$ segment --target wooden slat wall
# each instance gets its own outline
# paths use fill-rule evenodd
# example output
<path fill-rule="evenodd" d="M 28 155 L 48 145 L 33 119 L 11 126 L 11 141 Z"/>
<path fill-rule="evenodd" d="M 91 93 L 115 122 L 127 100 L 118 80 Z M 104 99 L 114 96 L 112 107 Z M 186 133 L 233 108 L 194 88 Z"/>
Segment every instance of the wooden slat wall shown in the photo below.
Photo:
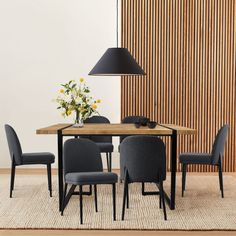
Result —
<path fill-rule="evenodd" d="M 236 171 L 236 81 L 236 0 L 122 0 L 121 5 L 122 23 L 122 46 L 128 48 L 132 54 L 147 73 L 147 77 L 124 76 L 122 80 L 121 109 L 122 118 L 128 115 L 145 115 L 161 123 L 172 123 L 198 129 L 198 136 L 181 136 L 178 145 L 178 153 L 187 151 L 210 152 L 214 138 L 219 128 L 225 123 L 230 124 L 230 132 L 225 151 L 224 171 Z M 214 171 L 212 167 L 190 166 L 189 171 Z M 170 141 L 166 140 L 168 147 Z"/>

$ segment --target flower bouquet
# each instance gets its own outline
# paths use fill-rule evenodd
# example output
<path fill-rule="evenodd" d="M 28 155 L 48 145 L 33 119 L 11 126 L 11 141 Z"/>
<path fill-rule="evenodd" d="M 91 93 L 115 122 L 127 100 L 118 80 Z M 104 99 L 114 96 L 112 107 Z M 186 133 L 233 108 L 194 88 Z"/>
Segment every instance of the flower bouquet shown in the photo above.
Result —
<path fill-rule="evenodd" d="M 83 127 L 83 122 L 94 114 L 98 114 L 98 113 L 97 109 L 98 105 L 101 101 L 100 99 L 96 100 L 90 95 L 90 90 L 88 86 L 86 84 L 84 78 L 80 78 L 79 83 L 75 82 L 77 81 L 72 80 L 65 84 L 61 84 L 62 88 L 59 91 L 59 95 L 56 99 L 56 102 L 60 105 L 56 108 L 60 110 L 61 110 L 64 117 L 70 116 L 71 114 L 75 113 L 74 127 Z"/>

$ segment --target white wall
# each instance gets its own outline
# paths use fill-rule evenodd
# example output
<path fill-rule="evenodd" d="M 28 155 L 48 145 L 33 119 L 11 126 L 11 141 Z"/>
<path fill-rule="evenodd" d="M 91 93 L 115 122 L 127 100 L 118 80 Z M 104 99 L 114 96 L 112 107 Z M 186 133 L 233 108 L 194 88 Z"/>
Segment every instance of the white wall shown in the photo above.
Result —
<path fill-rule="evenodd" d="M 60 112 L 56 110 L 56 104 L 51 101 L 56 95 L 60 84 L 72 79 L 77 79 L 82 76 L 86 78 L 94 96 L 103 100 L 99 110 L 101 114 L 106 116 L 113 122 L 120 122 L 120 77 L 88 77 L 88 73 L 108 47 L 116 46 L 116 13 L 115 9 L 117 1 L 105 0 L 10 0 L 0 0 L 0 168 L 9 167 L 10 162 L 3 124 L 8 123 L 15 128 L 22 143 L 23 151 L 27 152 L 44 151 L 49 151 L 57 154 L 57 136 L 35 135 L 35 129 L 59 122 L 65 122 L 64 118 L 60 117 Z M 66 122 L 74 121 L 71 116 Z"/>

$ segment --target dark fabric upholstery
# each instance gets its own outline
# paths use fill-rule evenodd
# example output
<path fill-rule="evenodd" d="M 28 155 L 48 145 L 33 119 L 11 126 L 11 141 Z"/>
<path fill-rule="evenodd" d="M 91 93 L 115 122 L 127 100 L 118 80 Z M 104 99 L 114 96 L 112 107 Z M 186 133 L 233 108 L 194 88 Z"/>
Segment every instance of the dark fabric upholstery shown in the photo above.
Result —
<path fill-rule="evenodd" d="M 88 139 L 84 139 L 82 138 L 78 139 L 74 138 L 76 139 L 70 139 L 65 142 L 64 147 L 64 155 L 63 159 L 64 165 L 64 170 L 65 174 L 73 172 L 98 172 L 103 170 L 102 162 L 99 147 L 92 141 Z"/>
<path fill-rule="evenodd" d="M 106 117 L 102 116 L 95 116 L 91 117 L 85 120 L 84 123 L 97 123 L 101 124 L 105 123 L 106 124 L 110 124 L 110 122 Z M 111 143 L 112 145 L 112 136 L 86 136 L 86 138 L 88 138 L 97 143 Z"/>
<path fill-rule="evenodd" d="M 48 152 L 34 153 L 22 153 L 22 151 L 20 143 L 17 135 L 14 129 L 9 125 L 5 125 L 5 128 L 8 144 L 11 157 L 11 159 L 14 154 L 14 159 L 15 165 L 35 164 L 49 164 L 54 163 L 54 160 L 55 158 L 53 154 Z"/>
<path fill-rule="evenodd" d="M 22 159 L 22 151 L 21 147 L 20 142 L 17 135 L 15 131 L 11 126 L 6 124 L 5 126 L 5 130 L 7 138 L 9 150 L 11 159 L 13 158 L 13 154 L 14 156 L 14 160 L 15 164 L 20 165 L 21 165 L 23 160 Z"/>
<path fill-rule="evenodd" d="M 139 121 L 140 119 L 145 118 L 147 117 L 144 116 L 127 116 L 123 118 L 121 122 L 121 123 L 128 124 L 134 124 L 134 123 Z M 120 143 L 127 137 L 129 136 L 120 136 Z M 120 150 L 120 145 L 118 148 L 119 152 Z"/>
<path fill-rule="evenodd" d="M 43 152 L 39 153 L 23 153 L 22 155 L 23 163 L 21 164 L 49 164 L 54 163 L 55 158 L 53 154 L 48 152 Z"/>
<path fill-rule="evenodd" d="M 225 144 L 229 127 L 229 125 L 224 125 L 218 132 L 213 145 L 212 154 L 212 164 L 218 164 L 219 162 L 219 157 L 224 155 Z"/>
<path fill-rule="evenodd" d="M 65 179 L 66 183 L 78 185 L 94 184 L 105 184 L 116 183 L 118 176 L 114 173 L 107 173 L 103 172 L 102 162 L 101 157 L 100 151 L 98 145 L 92 141 L 88 139 L 84 139 L 80 138 L 80 139 L 74 138 L 76 139 L 70 139 L 65 142 L 64 147 L 64 153 L 63 157 L 64 167 L 64 171 Z"/>
<path fill-rule="evenodd" d="M 127 116 L 122 119 L 122 123 L 131 124 L 137 122 L 141 119 L 146 118 L 145 116 Z"/>
<path fill-rule="evenodd" d="M 212 156 L 211 154 L 203 153 L 182 153 L 181 155 L 180 153 L 179 160 L 181 164 L 212 164 Z"/>
<path fill-rule="evenodd" d="M 51 170 L 51 165 L 54 161 L 55 157 L 52 153 L 45 152 L 37 153 L 22 153 L 20 142 L 15 131 L 11 126 L 6 124 L 5 127 L 6 134 L 10 153 L 10 156 L 12 160 L 11 174 L 10 189 L 10 198 L 12 197 L 12 193 L 14 188 L 15 176 L 15 172 L 16 166 L 32 164 L 43 164 L 47 165 L 48 185 L 48 189 L 50 193 L 50 198 L 52 195 L 52 191 Z"/>
<path fill-rule="evenodd" d="M 99 172 L 82 172 L 78 173 L 78 172 L 76 173 L 67 173 L 65 176 L 65 180 L 68 184 L 81 185 L 100 184 L 109 184 L 116 183 L 118 179 L 118 177 L 115 173 Z"/>
<path fill-rule="evenodd" d="M 223 125 L 223 126 L 218 132 L 215 139 L 212 150 L 211 154 L 205 153 L 184 153 L 180 154 L 179 160 L 182 165 L 182 198 L 184 195 L 185 187 L 186 183 L 186 179 L 187 165 L 190 164 L 200 164 L 217 165 L 219 174 L 219 178 L 220 188 L 222 199 L 224 196 L 223 183 L 222 164 L 222 160 L 224 153 L 224 149 L 227 136 L 228 128 L 229 130 L 229 125 Z"/>
<path fill-rule="evenodd" d="M 98 143 L 100 142 L 96 143 L 97 144 L 99 148 L 101 153 L 109 153 L 113 152 L 114 147 L 112 143 Z"/>
<path fill-rule="evenodd" d="M 224 125 L 218 132 L 214 142 L 212 152 L 211 154 L 203 153 L 181 153 L 179 157 L 180 163 L 185 164 L 205 164 L 218 165 L 219 163 L 219 157 L 224 154 L 224 149 L 227 136 L 228 128 L 229 130 L 229 125 Z"/>
<path fill-rule="evenodd" d="M 163 142 L 160 138 L 151 136 L 128 136 L 120 145 L 121 179 L 124 179 L 124 172 L 125 168 L 128 170 L 129 182 L 159 182 L 159 175 L 161 175 L 164 181 L 166 177 L 166 155 L 165 146 Z"/>

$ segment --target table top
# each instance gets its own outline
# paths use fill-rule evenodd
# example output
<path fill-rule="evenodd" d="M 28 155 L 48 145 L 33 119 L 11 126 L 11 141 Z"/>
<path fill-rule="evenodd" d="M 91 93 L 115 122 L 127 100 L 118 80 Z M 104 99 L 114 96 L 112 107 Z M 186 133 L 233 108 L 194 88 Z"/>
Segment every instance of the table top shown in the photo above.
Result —
<path fill-rule="evenodd" d="M 36 129 L 36 134 L 57 134 L 58 130 L 62 129 L 62 134 L 65 135 L 171 135 L 175 130 L 177 134 L 185 134 L 189 135 L 196 134 L 198 130 L 176 125 L 172 124 L 161 124 L 157 125 L 154 129 L 151 129 L 146 126 L 141 126 L 140 128 L 136 128 L 133 124 L 84 124 L 84 126 L 80 128 L 78 127 L 73 127 L 72 124 L 55 124 L 44 128 Z"/>

